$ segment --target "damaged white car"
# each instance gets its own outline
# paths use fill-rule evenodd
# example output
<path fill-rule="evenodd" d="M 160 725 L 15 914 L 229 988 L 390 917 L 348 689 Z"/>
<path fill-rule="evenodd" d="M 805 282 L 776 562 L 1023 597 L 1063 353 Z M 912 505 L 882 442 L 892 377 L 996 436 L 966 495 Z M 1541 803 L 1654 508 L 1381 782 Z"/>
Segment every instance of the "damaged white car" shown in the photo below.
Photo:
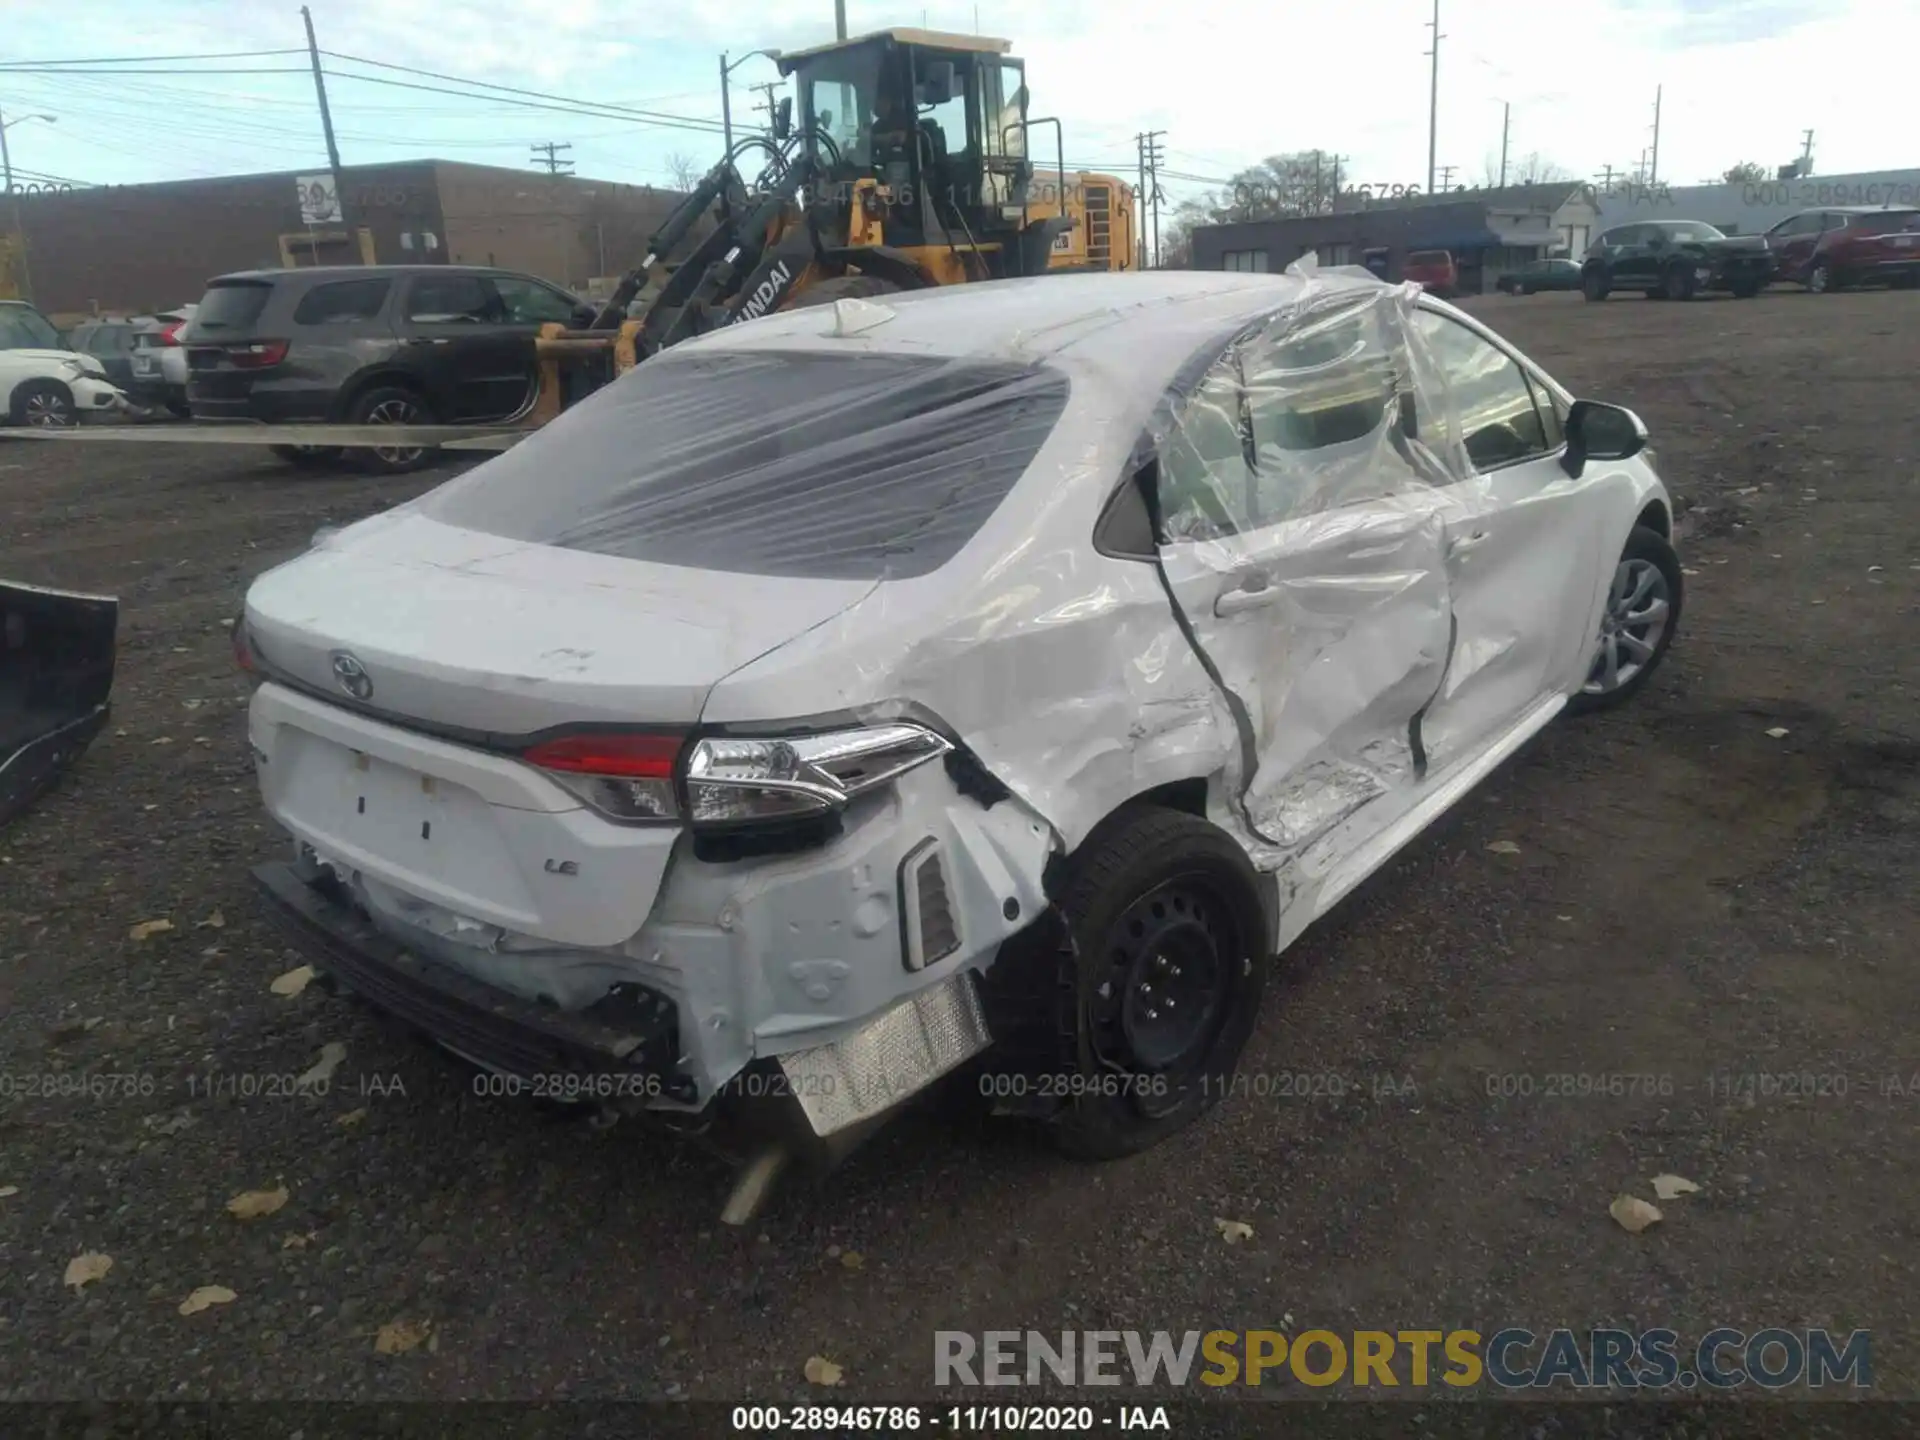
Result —
<path fill-rule="evenodd" d="M 653 358 L 519 445 L 411 503 L 333 534 L 251 586 L 235 642 L 257 679 L 249 726 L 266 806 L 294 840 L 294 858 L 256 873 L 321 972 L 476 1064 L 495 1090 L 679 1117 L 690 1129 L 737 1118 L 757 1141 L 731 1210 L 744 1216 L 784 1158 L 834 1154 L 940 1075 L 971 1062 L 1002 1107 L 1042 1118 L 1074 1153 L 1115 1156 L 1155 1143 L 1214 1103 L 1252 1028 L 1269 960 L 1562 710 L 1618 702 L 1645 682 L 1672 640 L 1682 597 L 1668 501 L 1631 412 L 1574 398 L 1487 328 L 1412 287 L 1312 269 L 1274 276 L 1191 273 L 1045 277 L 796 310 L 716 332 Z"/>

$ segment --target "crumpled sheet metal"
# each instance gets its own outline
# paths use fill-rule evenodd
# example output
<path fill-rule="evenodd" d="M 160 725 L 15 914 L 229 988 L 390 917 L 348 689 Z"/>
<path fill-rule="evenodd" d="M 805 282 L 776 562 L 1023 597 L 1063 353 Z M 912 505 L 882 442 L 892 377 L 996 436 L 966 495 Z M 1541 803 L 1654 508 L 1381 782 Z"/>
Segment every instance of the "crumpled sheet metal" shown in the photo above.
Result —
<path fill-rule="evenodd" d="M 1107 316 L 1085 316 L 1027 333 L 1024 348 L 1071 379 L 1077 421 L 1058 430 L 1034 460 L 1034 473 L 1058 477 L 1044 501 L 993 515 L 973 542 L 996 559 L 986 567 L 952 566 L 958 578 L 890 579 L 838 618 L 723 684 L 713 699 L 745 715 L 809 673 L 842 677 L 841 699 L 907 694 L 945 718 L 985 765 L 1073 848 L 1110 811 L 1145 788 L 1211 774 L 1216 814 L 1264 869 L 1279 869 L 1366 801 L 1410 780 L 1415 768 L 1400 713 L 1417 709 L 1439 686 L 1446 657 L 1447 596 L 1438 488 L 1468 469 L 1458 450 L 1411 441 L 1398 429 L 1403 395 L 1425 416 L 1451 414 L 1446 388 L 1411 325 L 1416 288 L 1301 269 L 1290 303 L 1252 319 L 1198 297 L 1167 339 L 1187 393 L 1167 401 L 1171 371 L 1101 343 Z M 1187 529 L 1161 551 L 1169 570 L 1210 571 L 1216 589 L 1248 561 L 1249 538 L 1218 522 L 1246 513 L 1250 493 L 1299 534 L 1260 648 L 1204 657 L 1170 620 L 1167 588 L 1153 566 L 1091 554 L 1086 541 L 1110 492 L 1147 452 L 1188 487 Z M 1220 375 L 1231 374 L 1260 417 L 1248 465 L 1242 424 Z M 1354 359 L 1371 387 L 1353 390 Z M 1352 510 L 1356 498 L 1387 502 Z"/>

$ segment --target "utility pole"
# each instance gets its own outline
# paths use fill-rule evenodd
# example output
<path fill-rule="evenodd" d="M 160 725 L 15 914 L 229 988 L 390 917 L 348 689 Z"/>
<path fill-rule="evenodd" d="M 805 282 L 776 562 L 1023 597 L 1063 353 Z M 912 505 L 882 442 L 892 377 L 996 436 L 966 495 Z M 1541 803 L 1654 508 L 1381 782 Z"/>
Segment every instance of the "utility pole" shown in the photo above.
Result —
<path fill-rule="evenodd" d="M 1663 86 L 1657 86 L 1652 135 L 1651 155 L 1648 178 L 1648 185 L 1657 185 L 1658 175 L 1658 159 L 1660 135 L 1661 103 Z"/>
<path fill-rule="evenodd" d="M 784 88 L 784 82 L 775 81 L 756 84 L 750 88 L 764 95 L 762 104 L 756 108 L 763 110 L 767 117 L 767 129 L 771 135 L 779 92 Z"/>
<path fill-rule="evenodd" d="M 1147 219 L 1148 195 L 1146 177 L 1146 137 L 1144 132 L 1136 132 L 1136 141 L 1138 168 L 1138 180 L 1136 194 L 1140 208 L 1137 235 L 1138 264 L 1136 268 L 1141 271 L 1147 270 Z"/>
<path fill-rule="evenodd" d="M 358 254 L 358 247 L 352 245 L 351 219 L 346 202 L 346 195 L 339 152 L 331 118 L 323 71 L 313 23 L 309 8 L 303 5 L 301 9 L 325 142 L 335 191 L 335 201 L 343 225 L 348 231 L 350 247 Z"/>
<path fill-rule="evenodd" d="M 1603 193 L 1611 193 L 1615 168 L 1610 163 L 1603 166 Z"/>
<path fill-rule="evenodd" d="M 1804 139 L 1803 150 L 1800 165 L 1800 176 L 1803 178 L 1811 174 L 1811 154 L 1814 132 L 1810 127 L 1804 133 Z"/>
<path fill-rule="evenodd" d="M 1152 263 L 1157 268 L 1161 261 L 1159 226 L 1160 212 L 1163 196 L 1158 179 L 1158 166 L 1165 157 L 1160 141 L 1167 131 L 1145 132 L 1142 139 L 1146 186 L 1151 207 Z"/>
<path fill-rule="evenodd" d="M 726 52 L 722 52 L 720 58 L 720 75 L 722 84 L 723 138 L 724 153 L 730 157 L 733 147 L 729 87 L 730 68 Z M 842 4 L 841 8 L 841 31 L 840 38 L 844 39 L 844 8 Z"/>
<path fill-rule="evenodd" d="M 13 226 L 17 239 L 21 298 L 30 302 L 34 299 L 29 271 L 28 246 L 19 194 L 14 189 L 13 174 L 6 139 L 7 121 L 0 114 L 0 170 L 4 175 L 4 191 L 12 211 Z"/>
<path fill-rule="evenodd" d="M 563 173 L 560 166 L 564 165 L 568 168 L 564 173 L 572 173 L 572 161 L 559 159 L 559 152 L 571 150 L 570 143 L 556 143 L 550 141 L 530 146 L 533 159 L 544 163 L 549 173 L 555 175 Z"/>
<path fill-rule="evenodd" d="M 1506 186 L 1507 178 L 1508 150 L 1510 119 L 1510 102 L 1503 101 L 1503 116 L 1502 139 L 1499 184 L 1502 189 Z"/>
<path fill-rule="evenodd" d="M 845 0 L 835 0 L 836 39 L 843 41 L 848 39 Z"/>
<path fill-rule="evenodd" d="M 1433 191 L 1435 178 L 1437 151 L 1437 100 L 1438 68 L 1440 41 L 1443 37 L 1439 29 L 1439 0 L 1433 0 L 1433 18 L 1428 27 L 1433 31 L 1432 49 L 1428 53 L 1431 59 L 1429 147 L 1427 187 L 1429 194 Z"/>
<path fill-rule="evenodd" d="M 1452 165 L 1440 166 L 1440 189 L 1445 190 L 1450 186 L 1452 174 L 1456 167 Z"/>

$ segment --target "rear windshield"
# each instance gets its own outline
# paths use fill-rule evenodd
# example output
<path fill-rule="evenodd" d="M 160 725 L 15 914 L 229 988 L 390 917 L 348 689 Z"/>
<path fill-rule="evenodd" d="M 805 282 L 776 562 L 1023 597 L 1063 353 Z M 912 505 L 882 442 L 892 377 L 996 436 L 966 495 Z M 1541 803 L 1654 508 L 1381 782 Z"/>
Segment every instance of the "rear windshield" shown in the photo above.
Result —
<path fill-rule="evenodd" d="M 757 353 L 654 358 L 499 457 L 426 497 L 424 510 L 439 520 L 507 538 L 647 561 L 737 573 L 843 579 L 905 578 L 932 572 L 959 551 L 1005 498 L 1048 436 L 1067 402 L 1069 382 L 1055 370 L 1023 365 L 894 356 Z"/>
<path fill-rule="evenodd" d="M 238 333 L 247 331 L 261 314 L 271 293 L 271 285 L 265 281 L 215 282 L 208 288 L 192 318 L 191 327 L 194 332 Z"/>
<path fill-rule="evenodd" d="M 1444 265 L 1450 262 L 1450 253 L 1443 251 L 1422 251 L 1409 253 L 1407 260 L 1407 264 L 1418 265 Z"/>
<path fill-rule="evenodd" d="M 1920 230 L 1920 210 L 1909 209 L 1854 216 L 1852 224 L 1855 230 L 1864 235 L 1880 235 Z"/>

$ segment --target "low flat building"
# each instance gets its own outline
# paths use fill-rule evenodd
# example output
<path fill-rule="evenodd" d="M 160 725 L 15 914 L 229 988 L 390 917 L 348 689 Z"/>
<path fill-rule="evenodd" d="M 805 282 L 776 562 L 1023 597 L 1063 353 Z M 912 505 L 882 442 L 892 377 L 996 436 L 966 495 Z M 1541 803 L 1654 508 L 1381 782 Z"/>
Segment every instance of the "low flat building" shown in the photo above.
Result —
<path fill-rule="evenodd" d="M 1443 249 L 1454 255 L 1463 294 L 1492 290 L 1501 276 L 1545 255 L 1567 255 L 1580 260 L 1596 232 L 1596 208 L 1586 187 L 1572 181 L 1514 186 L 1474 192 L 1451 192 L 1316 214 L 1195 227 L 1191 235 L 1194 268 L 1279 272 L 1309 251 L 1324 265 L 1365 265 L 1389 279 L 1399 280 L 1408 253 Z"/>
<path fill-rule="evenodd" d="M 1595 234 L 1618 225 L 1648 220 L 1697 220 L 1713 225 L 1728 234 L 1759 234 L 1798 212 L 1832 207 L 1889 206 L 1920 208 L 1920 169 L 1907 169 L 1690 186 L 1647 184 L 1626 180 L 1593 188 L 1599 219 Z"/>
<path fill-rule="evenodd" d="M 145 312 L 195 301 L 212 275 L 253 268 L 342 263 L 445 263 L 494 265 L 533 274 L 581 292 L 592 277 L 619 274 L 644 255 L 647 238 L 683 196 L 672 190 L 439 160 L 343 168 L 337 188 L 323 169 L 145 184 L 29 190 L 18 196 L 18 230 L 11 209 L 0 217 L 0 231 L 13 232 L 12 286 L 54 316 Z M 24 266 L 17 255 L 21 234 L 27 247 Z"/>

